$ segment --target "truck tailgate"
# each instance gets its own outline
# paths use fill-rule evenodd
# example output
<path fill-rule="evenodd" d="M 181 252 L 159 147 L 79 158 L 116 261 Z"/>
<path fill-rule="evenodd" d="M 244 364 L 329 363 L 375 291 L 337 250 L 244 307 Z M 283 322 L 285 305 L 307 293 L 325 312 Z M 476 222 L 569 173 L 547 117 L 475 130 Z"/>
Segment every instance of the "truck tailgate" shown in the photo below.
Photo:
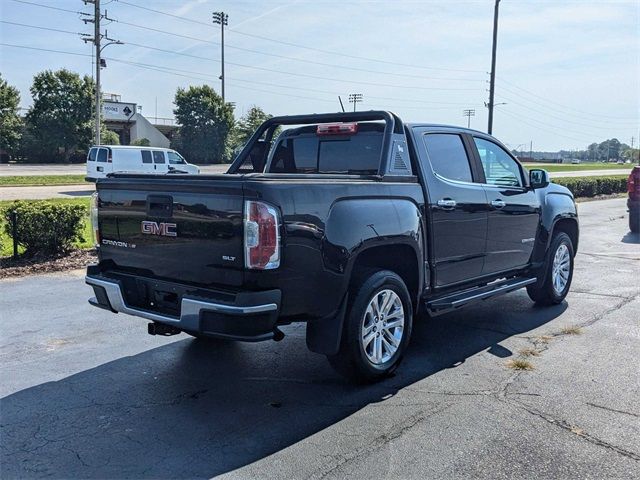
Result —
<path fill-rule="evenodd" d="M 241 285 L 243 272 L 243 196 L 242 177 L 238 175 L 212 175 L 204 177 L 168 176 L 150 178 L 143 176 L 122 176 L 98 181 L 97 188 L 99 201 L 100 257 L 102 262 L 112 262 L 114 269 L 150 277 L 206 286 L 216 285 L 233 287 Z"/>

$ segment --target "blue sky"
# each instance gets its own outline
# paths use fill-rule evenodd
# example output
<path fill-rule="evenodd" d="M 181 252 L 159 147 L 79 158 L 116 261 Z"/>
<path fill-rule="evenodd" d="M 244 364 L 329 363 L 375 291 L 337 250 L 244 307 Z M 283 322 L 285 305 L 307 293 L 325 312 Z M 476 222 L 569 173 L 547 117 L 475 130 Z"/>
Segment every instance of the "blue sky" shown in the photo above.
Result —
<path fill-rule="evenodd" d="M 211 11 L 223 10 L 230 16 L 226 37 L 226 101 L 235 102 L 238 116 L 254 103 L 273 114 L 337 111 L 339 94 L 345 100 L 353 91 L 365 95 L 360 109 L 390 109 L 406 120 L 466 125 L 463 109 L 476 109 L 470 126 L 485 130 L 493 13 L 493 0 L 436 0 L 359 1 L 315 0 L 253 1 L 245 0 L 101 0 L 113 22 L 105 26 L 110 36 L 126 43 L 105 48 L 108 66 L 102 73 L 103 91 L 121 94 L 123 100 L 140 104 L 146 117 L 158 116 L 171 118 L 175 89 L 193 84 L 209 83 L 220 91 L 220 28 L 211 25 Z M 640 115 L 640 1 L 550 1 L 502 0 L 500 10 L 496 94 L 496 109 L 493 134 L 513 148 L 533 141 L 534 150 L 585 148 L 588 143 L 614 137 L 629 144 L 633 135 L 637 146 Z M 62 67 L 92 75 L 91 46 L 83 44 L 78 35 L 19 26 L 14 23 L 92 34 L 92 24 L 84 25 L 78 12 L 93 11 L 80 0 L 24 0 L 28 2 L 71 11 L 62 11 L 13 0 L 0 1 L 0 43 L 71 52 L 78 55 L 23 49 L 0 44 L 0 72 L 22 92 L 22 106 L 30 105 L 29 85 L 35 72 Z M 191 20 L 185 20 L 145 10 L 141 6 Z"/>

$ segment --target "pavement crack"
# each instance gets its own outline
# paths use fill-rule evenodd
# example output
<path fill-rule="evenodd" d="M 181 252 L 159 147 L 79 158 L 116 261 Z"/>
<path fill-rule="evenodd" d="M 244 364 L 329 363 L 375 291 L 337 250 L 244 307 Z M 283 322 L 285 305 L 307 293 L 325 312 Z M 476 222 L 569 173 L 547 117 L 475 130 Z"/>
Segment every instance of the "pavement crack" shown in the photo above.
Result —
<path fill-rule="evenodd" d="M 349 453 L 343 454 L 337 457 L 333 455 L 329 458 L 333 460 L 333 465 L 329 468 L 321 472 L 315 472 L 307 478 L 317 478 L 322 479 L 327 477 L 349 463 L 364 455 L 380 449 L 390 442 L 398 438 L 422 422 L 450 408 L 453 404 L 445 404 L 436 409 L 427 412 L 425 411 L 410 417 L 405 421 L 391 430 L 380 435 L 371 440 L 371 442 Z M 353 434 L 345 434 L 349 437 Z"/>
<path fill-rule="evenodd" d="M 626 260 L 633 260 L 637 261 L 640 260 L 640 257 L 634 256 L 630 256 L 611 254 L 603 254 L 584 252 L 578 252 L 579 255 L 583 255 L 595 257 L 600 258 L 612 258 Z M 632 255 L 634 254 L 629 254 Z"/>
<path fill-rule="evenodd" d="M 612 444 L 595 436 L 590 434 L 576 425 L 573 425 L 564 420 L 555 418 L 551 415 L 529 406 L 518 401 L 505 398 L 504 401 L 509 404 L 543 420 L 550 424 L 567 431 L 592 444 L 605 448 L 628 458 L 640 462 L 640 454 Z"/>
<path fill-rule="evenodd" d="M 640 414 L 612 408 L 596 404 L 590 402 L 586 402 L 587 405 L 597 408 L 609 411 L 611 412 L 624 414 L 640 418 Z"/>

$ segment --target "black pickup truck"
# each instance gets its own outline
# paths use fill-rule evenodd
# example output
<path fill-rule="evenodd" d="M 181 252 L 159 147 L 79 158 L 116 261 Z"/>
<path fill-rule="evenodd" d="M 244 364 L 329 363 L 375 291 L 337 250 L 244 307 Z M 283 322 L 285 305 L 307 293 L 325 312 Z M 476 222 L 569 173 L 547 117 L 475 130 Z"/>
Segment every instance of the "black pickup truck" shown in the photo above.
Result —
<path fill-rule="evenodd" d="M 433 124 L 404 124 L 395 114 L 379 111 L 274 117 L 262 124 L 224 175 L 156 175 L 116 174 L 98 181 L 91 213 L 99 251 L 99 263 L 88 268 L 86 281 L 94 290 L 93 306 L 150 319 L 149 333 L 168 335 L 183 332 L 196 337 L 251 341 L 282 340 L 281 325 L 305 321 L 308 349 L 325 355 L 338 371 L 360 382 L 382 378 L 397 367 L 410 339 L 413 321 L 418 313 L 434 315 L 524 287 L 533 301 L 544 305 L 561 303 L 569 289 L 578 242 L 578 218 L 573 196 L 567 189 L 551 183 L 545 170 L 526 170 L 495 138 L 474 130 Z"/>

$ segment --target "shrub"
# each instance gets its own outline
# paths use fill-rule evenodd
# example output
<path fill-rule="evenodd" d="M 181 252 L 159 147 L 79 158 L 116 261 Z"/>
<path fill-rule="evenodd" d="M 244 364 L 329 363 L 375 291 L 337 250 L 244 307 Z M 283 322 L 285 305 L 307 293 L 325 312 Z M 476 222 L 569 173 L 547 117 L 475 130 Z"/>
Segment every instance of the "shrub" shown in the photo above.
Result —
<path fill-rule="evenodd" d="M 113 131 L 107 130 L 101 133 L 101 144 L 104 145 L 120 145 L 120 139 L 119 135 L 115 132 Z"/>
<path fill-rule="evenodd" d="M 575 197 L 592 197 L 598 195 L 603 195 L 626 192 L 627 188 L 627 175 L 621 175 L 619 176 L 602 176 L 580 177 L 564 177 L 552 179 L 554 183 L 565 186 L 572 192 Z"/>
<path fill-rule="evenodd" d="M 86 207 L 82 205 L 68 205 L 45 201 L 17 201 L 2 210 L 2 215 L 5 221 L 5 232 L 12 237 L 11 212 L 15 211 L 17 215 L 17 243 L 25 248 L 25 255 L 30 256 L 38 254 L 54 254 L 69 250 L 75 241 L 82 241 L 83 218 L 86 214 Z"/>
<path fill-rule="evenodd" d="M 150 140 L 147 138 L 138 138 L 131 142 L 131 145 L 136 146 L 150 146 Z"/>

